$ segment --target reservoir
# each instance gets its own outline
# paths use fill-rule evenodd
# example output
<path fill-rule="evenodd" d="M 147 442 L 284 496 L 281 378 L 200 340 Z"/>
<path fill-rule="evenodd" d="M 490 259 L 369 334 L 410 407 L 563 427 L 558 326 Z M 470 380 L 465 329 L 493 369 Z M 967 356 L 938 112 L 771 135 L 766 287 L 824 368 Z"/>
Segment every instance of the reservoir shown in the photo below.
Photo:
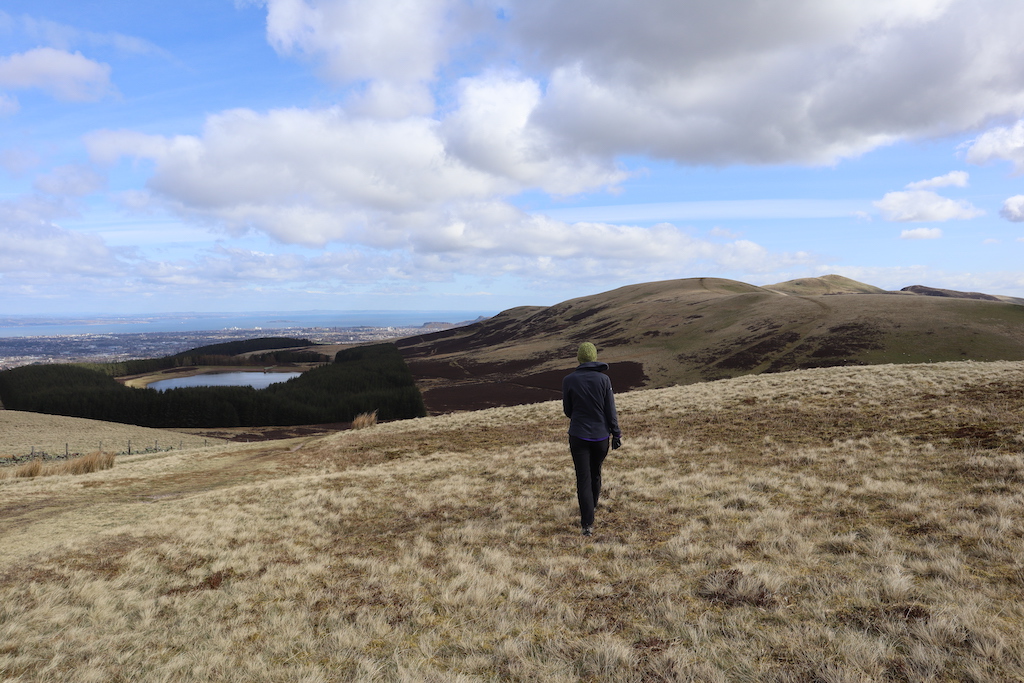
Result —
<path fill-rule="evenodd" d="M 274 383 L 283 382 L 303 374 L 299 372 L 226 372 L 224 373 L 211 373 L 161 380 L 148 384 L 147 388 L 163 391 L 168 389 L 188 387 L 219 386 L 250 386 L 256 389 L 263 389 Z"/>

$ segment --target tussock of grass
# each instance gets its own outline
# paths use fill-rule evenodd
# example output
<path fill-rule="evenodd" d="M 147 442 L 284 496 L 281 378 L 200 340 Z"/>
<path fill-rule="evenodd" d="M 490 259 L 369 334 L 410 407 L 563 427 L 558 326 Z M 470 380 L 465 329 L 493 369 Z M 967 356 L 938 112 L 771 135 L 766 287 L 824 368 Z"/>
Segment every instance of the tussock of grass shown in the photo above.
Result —
<path fill-rule="evenodd" d="M 115 459 L 115 454 L 97 451 L 93 453 L 68 460 L 45 464 L 41 459 L 33 460 L 16 467 L 5 470 L 0 470 L 0 479 L 9 478 L 29 478 L 62 475 L 77 475 L 101 471 L 113 467 Z"/>
<path fill-rule="evenodd" d="M 0 470 L 0 477 L 4 477 L 5 475 L 12 476 L 16 478 L 30 478 L 38 476 L 42 473 L 43 469 L 42 461 L 37 459 L 20 465 L 9 474 Z"/>
<path fill-rule="evenodd" d="M 364 429 L 376 425 L 377 421 L 378 411 L 375 410 L 368 413 L 361 413 L 355 417 L 352 423 L 352 429 Z"/>
<path fill-rule="evenodd" d="M 33 534 L 34 542 L 0 543 L 0 673 L 13 680 L 634 681 L 1004 681 L 1024 679 L 1024 454 L 1024 363 L 960 364 L 817 370 L 626 394 L 618 398 L 625 445 L 609 457 L 594 539 L 581 538 L 563 416 L 555 403 L 391 423 L 302 442 L 120 459 L 118 468 L 84 477 L 4 481 L 0 486 L 2 540 Z M 31 517 L 24 510 L 49 497 L 60 500 L 60 512 Z"/>

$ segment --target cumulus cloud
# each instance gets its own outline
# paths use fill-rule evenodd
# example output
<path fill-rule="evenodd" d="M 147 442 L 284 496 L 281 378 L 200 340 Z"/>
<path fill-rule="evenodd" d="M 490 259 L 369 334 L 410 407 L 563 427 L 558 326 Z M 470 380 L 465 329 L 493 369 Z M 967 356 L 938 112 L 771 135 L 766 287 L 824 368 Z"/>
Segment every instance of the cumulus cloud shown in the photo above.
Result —
<path fill-rule="evenodd" d="M 47 47 L 43 47 L 0 58 L 0 88 L 15 89 L 42 89 L 59 100 L 76 102 L 97 100 L 111 93 L 113 89 L 110 79 L 110 66 L 86 58 L 79 52 L 72 53 Z"/>
<path fill-rule="evenodd" d="M 85 141 L 94 159 L 111 163 L 124 154 L 153 161 L 148 201 L 163 203 L 183 216 L 219 224 L 236 233 L 254 229 L 285 243 L 318 247 L 338 243 L 385 252 L 406 252 L 413 260 L 406 266 L 429 270 L 434 267 L 481 275 L 497 272 L 532 277 L 554 266 L 562 279 L 607 271 L 610 262 L 626 273 L 642 268 L 669 276 L 685 263 L 754 271 L 807 260 L 806 254 L 775 254 L 750 241 L 711 242 L 694 238 L 685 231 L 668 223 L 649 228 L 588 222 L 568 223 L 518 210 L 502 197 L 534 186 L 556 195 L 609 186 L 623 177 L 613 164 L 579 155 L 552 156 L 547 146 L 533 137 L 527 122 L 532 105 L 540 95 L 533 82 L 495 76 L 464 81 L 457 110 L 442 123 L 421 116 L 380 122 L 350 116 L 343 110 L 278 110 L 263 114 L 237 109 L 210 118 L 201 136 L 161 137 L 122 131 L 96 132 Z"/>
<path fill-rule="evenodd" d="M 1014 166 L 1015 172 L 1020 173 L 1024 172 L 1024 120 L 1020 120 L 1013 127 L 999 127 L 988 130 L 971 143 L 966 154 L 966 159 L 972 163 L 981 164 L 996 160 L 1003 160 L 1011 162 Z"/>
<path fill-rule="evenodd" d="M 1024 74 L 1010 65 L 1024 55 L 1024 47 L 1007 22 L 1024 20 L 1024 7 L 1007 0 L 916 0 L 852 3 L 841 0 L 740 0 L 724 6 L 711 0 L 681 3 L 670 0 L 649 0 L 640 4 L 570 0 L 557 3 L 509 2 L 508 31 L 513 35 L 529 68 L 550 74 L 547 96 L 536 119 L 565 139 L 592 150 L 650 154 L 687 163 L 784 162 L 830 163 L 903 138 L 944 134 L 978 125 L 994 114 L 1018 114 L 1024 110 Z"/>
<path fill-rule="evenodd" d="M 541 101 L 541 87 L 533 80 L 498 74 L 486 74 L 480 77 L 463 79 L 459 85 L 459 108 L 442 121 L 442 131 L 447 151 L 473 167 L 491 175 L 512 179 L 522 187 L 538 187 L 555 194 L 574 194 L 594 188 L 613 184 L 626 178 L 606 158 L 562 152 L 546 132 L 530 125 L 530 120 Z"/>
<path fill-rule="evenodd" d="M 123 155 L 153 160 L 155 166 L 148 188 L 183 214 L 215 220 L 238 232 L 250 229 L 266 232 L 282 242 L 319 245 L 342 239 L 387 248 L 408 242 L 410 234 L 432 230 L 446 222 L 447 215 L 471 210 L 473 203 L 535 187 L 551 193 L 568 193 L 603 187 L 618 181 L 623 176 L 611 163 L 575 156 L 555 156 L 524 132 L 530 101 L 493 118 L 495 98 L 500 102 L 505 90 L 523 85 L 502 83 L 469 85 L 464 105 L 454 115 L 462 123 L 455 134 L 431 118 L 415 117 L 383 121 L 350 116 L 342 109 L 307 110 L 289 109 L 260 114 L 249 110 L 233 110 L 209 118 L 201 136 L 161 137 L 126 131 L 100 131 L 87 137 L 86 143 L 94 160 L 110 164 Z"/>
<path fill-rule="evenodd" d="M 888 193 L 880 200 L 873 203 L 881 211 L 886 220 L 900 222 L 927 222 L 971 219 L 982 215 L 986 212 L 975 207 L 965 200 L 953 200 L 926 190 L 911 190 Z"/>
<path fill-rule="evenodd" d="M 964 187 L 968 186 L 969 174 L 963 171 L 954 171 L 947 174 L 929 179 L 910 183 L 906 185 L 906 189 L 911 190 L 924 190 L 949 186 Z"/>
<path fill-rule="evenodd" d="M 1002 208 L 999 214 L 1005 219 L 1014 222 L 1024 222 L 1024 195 L 1016 195 L 1005 200 Z"/>
<path fill-rule="evenodd" d="M 446 14 L 453 2 L 449 0 L 267 0 L 267 38 L 271 45 L 282 54 L 304 54 L 322 62 L 328 75 L 337 81 L 382 80 L 402 82 L 431 80 L 437 66 L 445 59 L 448 47 Z"/>
<path fill-rule="evenodd" d="M 305 56 L 323 65 L 326 75 L 340 83 L 369 83 L 363 95 L 373 107 L 397 107 L 402 87 L 431 82 L 443 70 L 465 73 L 475 63 L 514 65 L 544 89 L 530 124 L 545 129 L 564 147 L 602 155 L 643 154 L 690 163 L 832 163 L 902 139 L 957 133 L 999 116 L 1024 114 L 1024 73 L 1012 66 L 1024 58 L 1024 46 L 1013 29 L 1024 21 L 1024 6 L 1012 0 L 734 0 L 726 8 L 714 0 L 644 0 L 639 3 L 581 0 L 552 3 L 517 0 L 471 3 L 458 0 L 251 0 L 267 7 L 267 40 L 280 54 Z M 424 114 L 425 101 L 419 94 L 403 105 Z"/>
<path fill-rule="evenodd" d="M 919 228 L 901 231 L 900 239 L 912 239 L 916 240 L 925 239 L 940 239 L 943 235 L 942 230 L 937 228 Z"/>

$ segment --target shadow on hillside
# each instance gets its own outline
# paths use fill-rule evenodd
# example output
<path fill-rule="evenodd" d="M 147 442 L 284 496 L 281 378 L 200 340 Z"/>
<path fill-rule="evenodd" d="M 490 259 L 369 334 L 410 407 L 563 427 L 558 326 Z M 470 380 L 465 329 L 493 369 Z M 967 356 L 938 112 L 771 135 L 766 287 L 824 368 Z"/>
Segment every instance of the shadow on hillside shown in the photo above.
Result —
<path fill-rule="evenodd" d="M 537 365 L 538 361 L 517 361 L 505 363 L 453 363 L 428 359 L 406 359 L 422 394 L 429 414 L 469 411 L 497 407 L 529 404 L 561 399 L 561 383 L 563 378 L 572 371 L 572 367 L 533 373 L 527 371 Z M 607 373 L 617 393 L 643 387 L 648 379 L 640 362 L 625 361 L 612 363 Z"/>

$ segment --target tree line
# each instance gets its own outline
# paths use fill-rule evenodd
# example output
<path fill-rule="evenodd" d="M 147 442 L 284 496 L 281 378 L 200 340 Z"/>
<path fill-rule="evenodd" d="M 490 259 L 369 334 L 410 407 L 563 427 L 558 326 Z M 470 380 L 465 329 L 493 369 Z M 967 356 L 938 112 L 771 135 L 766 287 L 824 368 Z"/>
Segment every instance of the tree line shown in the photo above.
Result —
<path fill-rule="evenodd" d="M 192 427 L 281 426 L 341 422 L 349 422 L 358 414 L 376 410 L 381 420 L 402 419 L 426 415 L 422 397 L 403 358 L 394 344 L 386 343 L 342 350 L 331 363 L 312 369 L 293 379 L 258 390 L 251 387 L 190 387 L 159 391 L 126 387 L 115 380 L 110 368 L 71 364 L 24 366 L 0 372 L 0 400 L 7 409 L 102 420 L 159 428 Z"/>
<path fill-rule="evenodd" d="M 85 366 L 115 377 L 153 373 L 172 368 L 219 365 L 230 366 L 261 366 L 284 363 L 306 363 L 329 362 L 331 357 L 312 350 L 307 350 L 302 347 L 318 346 L 310 340 L 279 337 L 255 338 L 201 346 L 180 353 L 159 358 L 130 360 L 108 363 L 84 364 Z M 259 351 L 269 351 L 263 354 L 252 353 Z"/>

